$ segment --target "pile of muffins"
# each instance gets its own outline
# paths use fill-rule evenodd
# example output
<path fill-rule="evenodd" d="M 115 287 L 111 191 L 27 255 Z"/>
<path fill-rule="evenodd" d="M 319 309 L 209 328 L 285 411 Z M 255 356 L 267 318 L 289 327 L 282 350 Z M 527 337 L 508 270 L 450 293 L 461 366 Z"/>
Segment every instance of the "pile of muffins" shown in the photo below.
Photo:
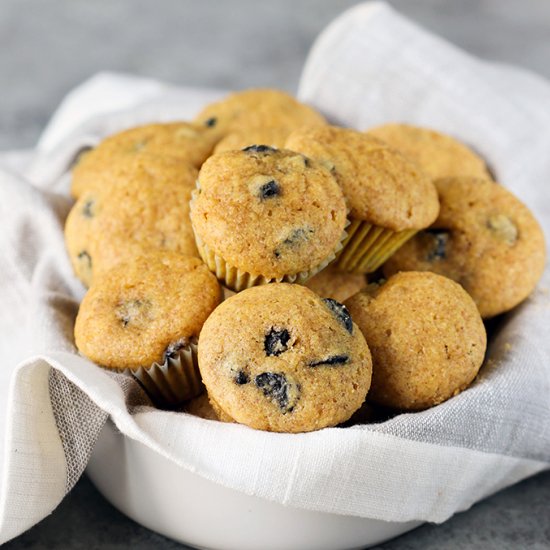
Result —
<path fill-rule="evenodd" d="M 531 293 L 544 270 L 546 246 L 540 226 L 526 206 L 495 181 L 483 158 L 452 137 L 406 124 L 389 124 L 364 132 L 330 125 L 318 112 L 280 91 L 262 89 L 239 92 L 206 107 L 194 121 L 147 125 L 112 135 L 77 160 L 70 189 L 76 201 L 65 225 L 67 249 L 76 275 L 88 288 L 75 322 L 75 342 L 80 352 L 102 367 L 135 377 L 157 405 L 214 420 L 241 423 L 257 429 L 281 432 L 304 432 L 368 419 L 370 411 L 417 411 L 439 404 L 467 388 L 482 367 L 487 341 L 484 320 L 513 309 Z"/>

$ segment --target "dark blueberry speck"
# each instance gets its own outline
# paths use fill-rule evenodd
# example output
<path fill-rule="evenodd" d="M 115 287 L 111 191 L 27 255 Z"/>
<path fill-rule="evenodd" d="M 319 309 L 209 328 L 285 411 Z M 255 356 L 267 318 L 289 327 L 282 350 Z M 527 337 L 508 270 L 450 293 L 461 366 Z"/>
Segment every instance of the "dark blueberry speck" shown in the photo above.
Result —
<path fill-rule="evenodd" d="M 308 365 L 310 367 L 316 367 L 324 365 L 330 366 L 346 364 L 349 360 L 349 355 L 335 355 L 321 360 L 309 362 Z"/>
<path fill-rule="evenodd" d="M 297 244 L 308 240 L 310 235 L 314 234 L 314 230 L 310 228 L 298 228 L 293 230 L 283 242 L 282 244 L 288 246 L 292 246 Z"/>
<path fill-rule="evenodd" d="M 82 251 L 77 256 L 79 260 L 85 260 L 87 263 L 90 268 L 92 264 L 92 259 L 88 252 L 86 251 Z"/>
<path fill-rule="evenodd" d="M 433 247 L 430 251 L 427 256 L 427 260 L 431 262 L 432 261 L 442 260 L 446 258 L 446 251 L 449 238 L 449 233 L 445 231 L 435 230 L 429 230 L 425 232 L 433 237 Z"/>
<path fill-rule="evenodd" d="M 210 117 L 212 118 L 208 118 L 205 122 L 205 126 L 209 127 L 213 127 L 215 126 L 217 122 L 217 118 L 215 117 Z"/>
<path fill-rule="evenodd" d="M 265 145 L 251 145 L 242 149 L 242 151 L 249 153 L 272 153 L 276 151 L 277 149 L 273 147 Z"/>
<path fill-rule="evenodd" d="M 289 406 L 289 386 L 286 377 L 281 373 L 264 372 L 256 376 L 254 380 L 255 385 L 262 391 L 264 395 L 277 403 L 283 414 L 293 411 L 294 406 Z"/>
<path fill-rule="evenodd" d="M 234 379 L 234 380 L 237 385 L 243 385 L 247 384 L 250 380 L 249 376 L 243 371 L 239 371 Z"/>
<path fill-rule="evenodd" d="M 169 359 L 175 358 L 178 354 L 179 351 L 185 347 L 185 341 L 182 339 L 176 341 L 169 344 L 164 352 L 163 357 L 164 362 Z"/>
<path fill-rule="evenodd" d="M 261 200 L 268 199 L 280 195 L 280 188 L 278 184 L 275 180 L 271 180 L 261 186 L 259 190 L 259 196 Z"/>
<path fill-rule="evenodd" d="M 90 199 L 85 202 L 82 209 L 82 215 L 87 218 L 93 218 L 94 216 L 94 212 L 93 214 L 92 208 L 95 202 L 94 200 Z"/>
<path fill-rule="evenodd" d="M 141 305 L 141 300 L 133 300 L 121 306 L 120 311 L 120 316 L 122 323 L 125 328 L 129 324 L 132 319 L 132 315 L 135 309 L 138 309 Z"/>
<path fill-rule="evenodd" d="M 135 300 L 122 301 L 118 304 L 115 310 L 115 314 L 122 324 L 125 327 L 139 317 L 143 319 L 151 305 L 149 301 L 145 300 L 133 299 Z M 165 350 L 163 359 L 166 359 L 167 352 L 171 355 L 176 353 L 182 346 L 183 341 L 179 340 L 172 343 Z"/>
<path fill-rule="evenodd" d="M 305 228 L 299 228 L 293 229 L 285 239 L 281 243 L 281 247 L 286 248 L 294 248 L 299 246 L 309 240 L 310 236 L 315 232 L 312 228 L 307 227 Z M 280 248 L 274 249 L 274 256 L 279 259 L 282 253 Z"/>
<path fill-rule="evenodd" d="M 288 343 L 290 339 L 290 333 L 285 329 L 278 330 L 272 327 L 265 337 L 264 342 L 264 349 L 267 356 L 277 356 L 284 352 L 288 350 Z"/>
<path fill-rule="evenodd" d="M 353 325 L 351 317 L 348 310 L 345 305 L 342 304 L 331 298 L 327 298 L 322 300 L 323 301 L 342 325 L 343 325 L 351 335 L 353 331 Z"/>

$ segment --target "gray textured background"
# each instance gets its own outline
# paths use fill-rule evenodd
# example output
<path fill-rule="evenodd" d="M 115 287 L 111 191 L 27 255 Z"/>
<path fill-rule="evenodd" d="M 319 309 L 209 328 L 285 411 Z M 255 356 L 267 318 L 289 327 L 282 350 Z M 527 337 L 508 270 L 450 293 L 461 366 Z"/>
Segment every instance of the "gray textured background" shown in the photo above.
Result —
<path fill-rule="evenodd" d="M 318 32 L 339 13 L 357 2 L 350 0 L 217 0 L 0 0 L 0 149 L 32 147 L 55 107 L 70 89 L 99 70 L 115 70 L 143 75 L 181 84 L 233 88 L 253 86 L 273 86 L 295 91 L 306 53 Z M 476 55 L 533 69 L 550 78 L 550 0 L 395 0 L 390 3 L 421 24 Z M 411 550 L 482 549 L 487 550 L 550 549 L 550 473 L 545 473 L 519 484 L 479 504 L 442 525 L 422 527 L 378 548 Z M 184 547 L 152 533 L 123 517 L 101 498 L 87 479 L 83 479 L 56 511 L 39 525 L 7 545 L 5 549 L 88 549 L 101 548 L 172 549 Z"/>
<path fill-rule="evenodd" d="M 135 73 L 182 84 L 231 88 L 254 86 L 273 86 L 295 90 L 306 53 L 317 33 L 340 12 L 357 2 L 350 0 L 154 0 L 0 0 L 0 149 L 32 145 L 54 109 L 67 91 L 97 71 L 108 69 Z M 430 29 L 442 35 L 467 50 L 484 57 L 532 68 L 550 77 L 550 0 L 393 0 L 392 5 Z"/>

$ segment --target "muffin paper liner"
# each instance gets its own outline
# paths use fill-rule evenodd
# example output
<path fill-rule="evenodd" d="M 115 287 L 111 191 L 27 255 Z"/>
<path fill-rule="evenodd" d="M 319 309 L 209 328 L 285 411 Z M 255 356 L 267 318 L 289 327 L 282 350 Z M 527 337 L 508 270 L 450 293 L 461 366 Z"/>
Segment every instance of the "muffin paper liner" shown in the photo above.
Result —
<path fill-rule="evenodd" d="M 398 232 L 371 224 L 361 220 L 352 220 L 347 230 L 348 236 L 338 257 L 335 264 L 339 270 L 362 274 L 374 272 L 408 240 L 417 233 L 418 229 L 409 229 Z"/>
<path fill-rule="evenodd" d="M 319 264 L 311 269 L 292 274 L 287 274 L 280 277 L 267 277 L 263 275 L 250 273 L 230 264 L 220 256 L 213 251 L 202 239 L 198 234 L 193 226 L 197 248 L 202 259 L 208 267 L 216 276 L 223 285 L 234 292 L 239 292 L 248 288 L 274 282 L 282 282 L 303 284 L 310 278 L 322 270 L 336 258 L 337 254 L 342 248 L 348 234 L 345 228 L 339 241 L 335 248 L 328 257 Z M 195 196 L 195 191 L 192 196 L 191 203 L 193 203 Z M 347 220 L 345 227 L 350 224 Z M 197 181 L 197 189 L 199 185 Z"/>
<path fill-rule="evenodd" d="M 136 369 L 127 368 L 123 372 L 137 379 L 156 405 L 164 407 L 176 407 L 183 402 L 196 396 L 203 392 L 204 388 L 198 366 L 197 351 L 197 344 L 191 343 L 180 350 L 175 357 L 171 357 L 162 363 L 154 363 L 148 367 L 140 367 Z"/>

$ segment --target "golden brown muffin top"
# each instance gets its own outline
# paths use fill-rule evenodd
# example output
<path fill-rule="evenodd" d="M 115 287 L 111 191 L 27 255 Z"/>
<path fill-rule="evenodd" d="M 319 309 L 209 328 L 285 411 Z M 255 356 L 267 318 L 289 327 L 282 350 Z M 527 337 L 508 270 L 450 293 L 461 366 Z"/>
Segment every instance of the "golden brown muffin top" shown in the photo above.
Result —
<path fill-rule="evenodd" d="M 436 180 L 441 206 L 439 217 L 429 230 L 420 232 L 392 256 L 384 266 L 384 273 L 388 275 L 401 271 L 432 271 L 446 276 L 460 283 L 476 302 L 482 317 L 487 318 L 509 310 L 521 302 L 531 293 L 542 274 L 546 259 L 546 248 L 542 229 L 528 208 L 508 190 L 488 180 L 464 177 Z"/>
<path fill-rule="evenodd" d="M 339 246 L 346 223 L 346 208 L 344 198 L 336 181 L 324 166 L 292 151 L 274 149 L 264 146 L 253 146 L 241 151 L 226 151 L 210 157 L 203 166 L 199 175 L 200 189 L 194 192 L 191 207 L 191 219 L 195 232 L 207 246 L 231 265 L 252 274 L 275 278 L 310 270 L 325 261 Z"/>
<path fill-rule="evenodd" d="M 351 218 L 365 221 L 369 223 L 396 231 L 408 229 L 418 229 L 429 226 L 437 216 L 439 205 L 435 188 L 431 180 L 419 169 L 417 165 L 398 152 L 377 139 L 355 130 L 326 125 L 317 127 L 303 128 L 295 131 L 288 138 L 285 146 L 322 163 L 331 168 L 344 193 L 350 209 Z"/>
<path fill-rule="evenodd" d="M 287 138 L 294 128 L 278 126 L 261 126 L 257 127 L 239 126 L 224 137 L 215 147 L 214 153 L 230 150 L 236 150 L 245 148 L 248 146 L 260 144 L 276 148 L 282 148 Z"/>
<path fill-rule="evenodd" d="M 367 286 L 367 280 L 365 275 L 340 271 L 332 264 L 314 276 L 305 283 L 305 286 L 323 298 L 333 298 L 341 303 Z"/>
<path fill-rule="evenodd" d="M 117 369 L 148 367 L 154 363 L 162 363 L 168 355 L 198 339 L 203 323 L 221 300 L 221 290 L 216 279 L 199 259 L 184 256 L 174 252 L 161 251 L 145 256 L 137 257 L 126 263 L 120 264 L 96 279 L 82 301 L 75 325 L 75 342 L 81 353 L 102 366 Z"/>
<path fill-rule="evenodd" d="M 482 320 L 472 299 L 457 283 L 436 274 L 424 272 L 408 272 L 396 274 L 381 286 L 370 285 L 368 291 L 361 292 L 344 302 L 368 342 L 373 361 L 373 380 L 368 399 L 382 405 L 398 409 L 419 410 L 438 404 L 466 388 L 475 377 L 483 361 L 486 345 L 486 333 Z"/>
<path fill-rule="evenodd" d="M 211 153 L 218 137 L 214 132 L 202 126 L 186 122 L 151 124 L 137 127 L 117 133 L 106 138 L 95 148 L 81 155 L 73 170 L 71 193 L 76 199 L 86 191 L 110 186 L 112 181 L 118 181 L 124 170 L 134 162 L 141 163 L 143 154 L 166 157 L 174 162 L 178 161 L 181 165 L 190 164 L 198 168 Z"/>
<path fill-rule="evenodd" d="M 423 171 L 433 179 L 448 177 L 467 176 L 491 179 L 485 161 L 465 145 L 452 137 L 431 129 L 405 124 L 392 123 L 369 129 L 368 134 L 382 140 L 392 147 L 400 151 L 409 158 L 417 163 Z"/>
<path fill-rule="evenodd" d="M 271 127 L 278 126 L 294 129 L 304 125 L 316 125 L 325 123 L 324 117 L 312 108 L 298 101 L 288 93 L 275 89 L 265 89 L 259 88 L 245 90 L 233 93 L 221 100 L 207 105 L 195 119 L 196 123 L 215 130 L 221 136 L 243 128 L 260 127 L 267 126 Z"/>
<path fill-rule="evenodd" d="M 199 339 L 199 367 L 210 396 L 230 417 L 253 428 L 285 432 L 304 432 L 336 425 L 348 419 L 361 405 L 370 386 L 371 364 L 369 349 L 361 333 L 353 323 L 344 306 L 332 300 L 323 300 L 304 286 L 281 283 L 274 283 L 245 290 L 222 303 L 205 323 Z"/>
<path fill-rule="evenodd" d="M 86 191 L 75 204 L 66 220 L 65 231 L 66 244 L 76 275 L 88 286 L 92 283 L 93 275 L 131 257 L 159 249 L 175 250 L 184 254 L 198 256 L 189 216 L 189 203 L 198 172 L 192 166 L 156 156 L 142 156 L 140 160 L 129 161 L 109 190 L 103 188 Z"/>

